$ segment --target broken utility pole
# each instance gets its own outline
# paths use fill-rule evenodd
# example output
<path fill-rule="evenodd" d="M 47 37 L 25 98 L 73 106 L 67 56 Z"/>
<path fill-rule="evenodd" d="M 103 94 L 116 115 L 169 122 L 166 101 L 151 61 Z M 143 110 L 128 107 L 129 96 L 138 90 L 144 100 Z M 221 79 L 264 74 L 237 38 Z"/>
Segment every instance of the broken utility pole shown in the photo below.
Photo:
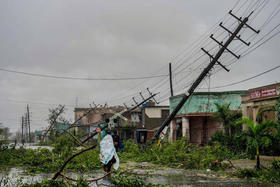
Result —
<path fill-rule="evenodd" d="M 223 44 L 223 42 L 219 42 L 215 40 L 221 47 L 220 49 L 214 57 L 210 56 L 212 60 L 211 61 L 208 66 L 204 69 L 196 80 L 189 89 L 187 93 L 187 94 L 184 95 L 182 99 L 172 112 L 162 124 L 159 129 L 156 133 L 153 138 L 154 142 L 154 138 L 158 139 L 160 134 L 165 127 L 170 124 L 171 121 L 189 98 L 197 87 L 202 81 L 212 68 L 217 63 L 223 67 L 224 69 L 228 71 L 218 60 L 224 52 L 226 50 L 238 58 L 241 57 L 236 55 L 228 49 L 229 44 L 236 38 L 240 40 L 240 35 L 237 35 L 243 27 L 244 26 L 251 29 L 252 30 L 257 33 L 259 33 L 259 31 L 257 31 L 248 25 L 247 22 L 248 21 L 250 16 L 253 12 L 250 13 L 247 17 L 242 20 L 242 18 L 239 18 L 231 13 L 233 12 L 231 11 L 230 10 L 229 14 L 239 21 L 239 25 L 234 32 L 229 32 L 230 36 L 227 41 Z M 213 35 L 211 35 L 212 40 L 213 39 Z M 245 43 L 247 46 L 248 44 L 245 41 Z M 207 51 L 205 50 L 202 48 L 203 51 Z M 242 39 L 241 41 L 244 43 L 244 42 Z M 208 52 L 205 54 L 209 54 Z"/>
<path fill-rule="evenodd" d="M 67 164 L 74 158 L 79 155 L 85 152 L 95 148 L 98 145 L 96 144 L 86 149 L 82 150 L 79 152 L 73 155 L 65 161 L 63 165 L 62 165 L 60 169 L 57 173 L 56 172 L 52 178 L 52 180 L 56 180 L 56 179 L 60 174 L 61 176 L 61 173 L 64 169 Z M 138 107 L 140 106 L 151 99 L 152 98 L 158 94 L 157 92 L 156 94 L 152 94 L 146 99 L 139 103 L 135 106 L 129 109 L 127 109 L 125 110 L 118 114 L 121 114 L 125 112 L 130 112 L 134 110 Z M 95 131 L 94 133 L 85 140 L 79 143 L 83 144 L 91 138 L 95 136 L 96 134 L 97 136 L 97 132 Z M 105 126 L 101 128 L 101 131 L 107 128 L 108 126 L 108 124 L 105 125 Z M 112 120 L 114 119 L 109 119 Z"/>
<path fill-rule="evenodd" d="M 146 99 L 139 103 L 137 103 L 137 105 L 129 109 L 126 109 L 119 113 L 120 115 L 124 113 L 125 112 L 130 112 L 134 110 L 138 107 L 145 103 L 146 102 L 153 98 L 154 100 L 154 96 L 155 96 L 159 93 L 153 94 L 150 92 L 148 93 L 152 94 Z M 93 137 L 98 133 L 96 132 L 93 133 L 93 134 L 88 137 L 84 140 L 81 142 L 84 143 Z M 108 124 L 105 125 L 105 126 L 100 129 L 103 130 L 108 127 Z M 111 122 L 113 119 L 110 119 Z M 115 114 L 113 117 L 116 116 Z"/>

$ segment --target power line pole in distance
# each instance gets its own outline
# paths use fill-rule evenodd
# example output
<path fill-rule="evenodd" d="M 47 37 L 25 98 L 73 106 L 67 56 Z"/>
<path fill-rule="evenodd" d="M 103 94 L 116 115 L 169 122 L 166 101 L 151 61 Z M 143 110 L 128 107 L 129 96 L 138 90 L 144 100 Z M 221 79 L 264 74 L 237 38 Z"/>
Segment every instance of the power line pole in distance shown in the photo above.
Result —
<path fill-rule="evenodd" d="M 173 96 L 173 92 L 172 79 L 172 67 L 170 62 L 169 64 L 169 76 L 170 82 L 170 86 L 171 98 Z"/>

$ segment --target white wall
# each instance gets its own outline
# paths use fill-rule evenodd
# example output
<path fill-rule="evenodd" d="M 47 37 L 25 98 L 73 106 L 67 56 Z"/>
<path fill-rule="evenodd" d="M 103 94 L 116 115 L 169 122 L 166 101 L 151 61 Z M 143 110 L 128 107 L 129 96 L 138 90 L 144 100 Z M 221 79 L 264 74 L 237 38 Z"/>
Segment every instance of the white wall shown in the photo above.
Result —
<path fill-rule="evenodd" d="M 146 109 L 145 107 L 145 114 L 150 118 L 161 118 L 161 110 L 169 110 L 169 107 L 163 107 L 161 108 L 157 107 L 151 108 L 147 107 Z"/>

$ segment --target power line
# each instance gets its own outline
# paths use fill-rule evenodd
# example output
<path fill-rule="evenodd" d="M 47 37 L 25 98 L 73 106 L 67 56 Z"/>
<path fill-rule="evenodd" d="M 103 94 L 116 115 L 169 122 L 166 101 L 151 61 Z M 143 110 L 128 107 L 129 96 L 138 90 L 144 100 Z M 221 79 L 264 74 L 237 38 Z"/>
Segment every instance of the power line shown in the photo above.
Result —
<path fill-rule="evenodd" d="M 59 103 L 49 103 L 41 102 L 33 101 L 19 100 L 11 99 L 7 98 L 9 99 L 4 99 L 0 98 L 0 102 L 6 101 L 9 102 L 20 104 L 28 104 L 43 105 L 51 106 L 55 105 L 59 105 Z M 73 108 L 76 106 L 72 105 L 64 105 L 68 107 L 73 107 Z"/>
<path fill-rule="evenodd" d="M 183 62 L 189 61 L 201 52 L 200 48 L 197 48 L 198 46 L 207 41 L 208 41 L 206 45 L 205 43 L 204 46 L 208 46 L 211 42 L 208 37 L 208 33 L 212 33 L 210 32 L 216 33 L 216 32 L 219 28 L 218 24 L 222 21 L 226 23 L 231 19 L 227 14 L 209 29 L 211 30 L 206 32 L 200 37 L 195 41 L 191 43 L 191 45 L 185 48 L 177 55 L 171 60 L 172 64 L 176 64 L 178 66 L 174 66 L 174 75 L 175 73 L 174 79 L 176 79 L 176 70 L 181 66 L 185 63 Z M 159 80 L 148 85 L 145 85 L 145 88 L 148 87 L 152 90 L 156 90 L 156 88 L 160 88 L 164 86 L 164 84 L 168 81 L 167 77 L 164 77 Z M 131 88 L 128 90 L 134 90 L 140 87 L 146 82 L 142 82 L 135 87 L 135 85 Z M 235 9 L 239 4 L 241 0 L 238 0 L 235 4 L 232 9 Z M 131 94 L 127 95 L 129 96 L 122 96 L 120 99 L 128 97 L 132 95 L 134 94 Z M 225 33 L 224 29 L 219 35 L 220 36 Z M 189 68 L 190 64 L 183 68 L 184 69 Z M 138 92 L 137 91 L 134 95 L 138 94 Z M 166 92 L 166 88 L 161 88 L 165 90 Z M 188 52 L 191 54 L 187 55 L 187 53 Z M 119 98 L 115 99 L 119 101 Z M 240 6 L 240 8 L 244 6 Z M 231 25 L 228 26 L 232 26 L 232 23 Z M 228 17 L 227 19 L 225 18 Z"/>
<path fill-rule="evenodd" d="M 262 1 L 261 3 L 257 1 L 253 4 L 252 1 L 248 7 L 244 12 L 248 11 L 247 12 L 251 9 L 253 9 L 257 10 L 257 13 L 253 16 L 255 17 L 260 13 L 263 8 L 267 5 L 268 1 Z M 263 42 L 259 45 L 252 49 L 252 47 L 253 47 L 261 41 L 262 39 L 258 41 L 255 44 L 245 51 L 246 53 L 249 49 L 250 51 L 248 52 L 251 52 L 266 42 L 280 33 L 280 32 L 278 32 L 276 33 L 265 41 Z M 277 11 L 277 7 L 268 18 L 262 27 L 262 28 L 268 24 L 279 12 Z M 274 29 L 264 36 L 263 38 L 272 32 L 275 28 Z M 236 49 L 240 47 L 240 45 L 236 48 Z M 248 54 L 247 52 L 244 56 Z M 248 37 L 250 38 L 253 36 Z M 251 22 L 253 20 L 252 18 Z M 278 27 L 277 25 L 276 28 Z M 235 59 L 234 61 L 236 61 Z M 250 7 L 252 8 L 249 8 Z M 243 53 L 244 55 L 244 52 Z"/>
<path fill-rule="evenodd" d="M 265 74 L 277 69 L 280 68 L 280 65 L 279 65 L 275 67 L 270 69 L 258 74 L 253 76 L 240 81 L 224 85 L 220 86 L 212 87 L 212 89 L 217 88 L 221 88 L 231 86 L 242 83 L 247 81 L 258 77 Z M 200 88 L 203 89 L 208 89 L 206 88 Z"/>
<path fill-rule="evenodd" d="M 27 72 L 12 70 L 10 69 L 0 68 L 0 71 L 4 71 L 6 72 L 20 74 L 30 76 L 39 77 L 50 78 L 57 79 L 74 80 L 79 80 L 96 81 L 113 81 L 130 80 L 148 79 L 149 79 L 161 77 L 165 77 L 169 75 L 168 74 L 154 75 L 150 76 L 136 77 L 130 77 L 112 78 L 92 78 L 80 77 L 76 77 L 68 76 L 70 77 L 64 76 L 51 75 L 43 74 L 31 73 Z"/>

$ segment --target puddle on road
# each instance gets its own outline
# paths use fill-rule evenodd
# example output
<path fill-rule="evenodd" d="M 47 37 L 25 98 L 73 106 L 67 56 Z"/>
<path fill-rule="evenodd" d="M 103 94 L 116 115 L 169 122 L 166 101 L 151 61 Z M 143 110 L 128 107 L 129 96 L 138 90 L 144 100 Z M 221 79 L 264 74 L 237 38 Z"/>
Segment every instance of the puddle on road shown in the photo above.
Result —
<path fill-rule="evenodd" d="M 261 183 L 254 181 L 228 177 L 225 173 L 219 173 L 210 171 L 196 170 L 187 170 L 170 168 L 162 167 L 145 162 L 140 163 L 130 162 L 125 162 L 121 164 L 121 168 L 125 169 L 130 168 L 131 172 L 139 174 L 144 179 L 146 183 L 159 184 L 168 184 L 174 186 L 205 186 L 209 187 L 224 186 L 228 186 L 232 187 L 239 186 L 243 187 L 260 186 L 271 186 L 271 184 Z M 0 171 L 0 180 L 4 177 L 8 177 L 9 179 L 8 187 L 12 187 L 16 186 L 17 182 L 19 181 L 30 184 L 32 183 L 39 182 L 45 179 L 51 179 L 54 173 L 43 173 L 32 175 L 26 175 L 24 168 L 9 168 L 4 171 Z M 96 170 L 83 174 L 72 172 L 65 172 L 66 175 L 72 178 L 78 178 L 82 176 L 85 178 L 97 178 L 103 176 L 104 174 L 103 170 Z M 106 178 L 106 179 L 98 181 L 99 186 L 113 186 L 110 182 L 110 180 Z M 32 149 L 42 148 L 53 149 L 52 147 L 48 146 L 38 146 L 30 144 L 31 145 L 25 145 L 25 148 Z M 245 162 L 250 167 L 255 164 L 251 161 L 245 160 L 236 161 L 235 165 L 240 162 L 244 166 Z M 94 183 L 89 184 L 94 187 L 97 185 Z"/>
<path fill-rule="evenodd" d="M 197 186 L 201 187 L 208 186 L 206 187 L 226 186 L 237 187 L 266 186 L 272 186 L 264 183 L 259 183 L 254 181 L 244 180 L 234 178 L 230 178 L 223 176 L 219 176 L 219 174 L 213 172 L 209 172 L 198 170 L 192 170 L 170 169 L 161 169 L 157 170 L 143 169 L 133 169 L 133 172 L 139 173 L 147 183 L 160 184 L 168 184 L 174 186 Z M 17 180 L 20 180 L 24 183 L 29 183 L 29 184 L 41 181 L 45 179 L 50 179 L 53 175 L 53 173 L 45 173 L 37 174 L 33 176 L 24 174 L 24 168 L 9 168 L 6 172 L 2 171 L 0 174 L 0 177 L 4 176 L 8 176 L 11 181 L 9 182 L 7 186 L 12 187 L 17 183 Z M 83 175 L 86 178 L 95 178 L 103 176 L 104 172 L 101 170 L 96 170 L 89 173 Z M 110 181 L 105 179 L 98 182 L 99 186 L 113 186 Z M 82 175 L 77 173 L 71 172 L 67 172 L 66 175 L 73 178 L 77 178 Z M 97 185 L 92 182 L 90 186 L 94 187 Z"/>

